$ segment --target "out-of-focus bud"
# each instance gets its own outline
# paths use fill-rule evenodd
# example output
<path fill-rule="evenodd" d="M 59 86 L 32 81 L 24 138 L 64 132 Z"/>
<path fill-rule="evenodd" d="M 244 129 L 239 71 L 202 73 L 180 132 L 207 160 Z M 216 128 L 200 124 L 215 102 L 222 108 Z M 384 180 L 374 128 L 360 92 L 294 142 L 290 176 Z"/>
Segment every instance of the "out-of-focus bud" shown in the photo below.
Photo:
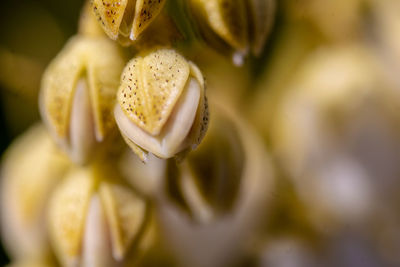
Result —
<path fill-rule="evenodd" d="M 201 141 L 206 131 L 208 123 L 208 107 L 205 92 L 204 79 L 199 69 L 192 63 L 185 60 L 182 56 L 171 49 L 160 49 L 143 56 L 139 56 L 131 60 L 124 69 L 121 79 L 121 85 L 117 95 L 118 103 L 115 108 L 115 119 L 125 140 L 132 149 L 145 162 L 148 152 L 162 158 L 174 157 L 181 152 L 189 151 L 197 146 Z"/>
<path fill-rule="evenodd" d="M 252 240 L 259 235 L 258 231 L 269 211 L 270 198 L 273 191 L 273 173 L 266 153 L 260 140 L 247 124 L 235 113 L 231 109 L 216 105 L 213 111 L 215 117 L 211 122 L 209 131 L 205 139 L 195 152 L 194 150 L 181 164 L 170 159 L 167 165 L 164 189 L 155 196 L 157 212 L 163 237 L 168 248 L 173 252 L 181 266 L 229 266 L 241 258 L 245 246 Z"/>
<path fill-rule="evenodd" d="M 397 110 L 400 106 L 400 96 L 398 91 L 388 83 L 380 65 L 371 51 L 361 44 L 351 44 L 341 47 L 322 48 L 308 59 L 289 85 L 289 89 L 276 113 L 272 129 L 272 142 L 281 164 L 294 183 L 298 193 L 309 209 L 313 221 L 319 230 L 328 231 L 342 225 L 360 227 L 370 223 L 380 209 L 388 203 L 395 203 L 396 195 L 397 174 L 400 170 L 397 163 L 400 159 L 398 137 L 400 133 L 397 126 L 400 120 Z"/>
<path fill-rule="evenodd" d="M 255 56 L 259 56 L 262 52 L 274 22 L 275 14 L 275 0 L 247 0 L 248 13 L 250 26 L 250 47 L 252 52 Z"/>
<path fill-rule="evenodd" d="M 127 39 L 136 40 L 141 33 L 146 29 L 159 14 L 163 7 L 166 1 L 164 0 L 109 0 L 92 0 L 91 4 L 94 12 L 105 32 L 112 40 L 120 40 L 125 44 Z"/>
<path fill-rule="evenodd" d="M 393 80 L 400 86 L 400 79 L 398 74 L 400 70 L 400 2 L 395 0 L 370 0 L 371 4 L 371 12 L 373 19 L 372 35 L 375 47 L 378 49 L 378 53 L 382 58 L 386 68 L 386 70 Z"/>
<path fill-rule="evenodd" d="M 42 82 L 40 105 L 42 117 L 55 140 L 69 155 L 74 162 L 84 163 L 89 160 L 97 144 L 103 142 L 110 134 L 115 127 L 115 123 L 112 112 L 115 102 L 115 95 L 118 87 L 120 75 L 124 65 L 124 60 L 120 50 L 112 41 L 105 38 L 89 38 L 79 35 L 72 38 L 60 54 L 51 63 L 44 74 Z"/>
<path fill-rule="evenodd" d="M 223 53 L 231 53 L 233 61 L 236 65 L 243 65 L 243 57 L 247 54 L 249 50 L 257 56 L 261 53 L 273 22 L 275 7 L 275 0 L 221 0 L 190 0 L 188 3 L 192 14 L 197 23 L 199 30 L 207 43 Z"/>
<path fill-rule="evenodd" d="M 51 198 L 49 214 L 49 227 L 51 240 L 58 258 L 63 266 L 115 266 L 131 260 L 129 256 L 138 257 L 142 248 L 141 241 L 148 232 L 149 210 L 148 204 L 125 184 L 116 182 L 115 172 L 113 168 L 107 169 L 103 163 L 102 166 L 94 166 L 72 170 L 58 187 Z"/>
<path fill-rule="evenodd" d="M 49 194 L 58 182 L 66 170 L 69 165 L 69 160 L 59 152 L 49 136 L 43 126 L 37 125 L 30 129 L 13 143 L 4 156 L 1 173 L 1 215 L 2 225 L 1 232 L 3 241 L 6 248 L 14 260 L 43 260 L 50 255 L 45 216 L 48 198 Z"/>

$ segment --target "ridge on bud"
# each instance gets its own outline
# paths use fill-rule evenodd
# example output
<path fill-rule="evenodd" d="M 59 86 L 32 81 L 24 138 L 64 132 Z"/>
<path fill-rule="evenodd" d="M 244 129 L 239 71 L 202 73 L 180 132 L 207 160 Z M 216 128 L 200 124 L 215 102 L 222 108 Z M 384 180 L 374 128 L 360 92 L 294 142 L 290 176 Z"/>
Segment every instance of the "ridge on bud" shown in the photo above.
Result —
<path fill-rule="evenodd" d="M 41 115 L 46 125 L 57 142 L 70 156 L 72 160 L 78 163 L 84 163 L 90 158 L 96 143 L 102 142 L 116 126 L 112 114 L 119 77 L 124 65 L 124 59 L 117 45 L 105 38 L 90 38 L 79 35 L 72 38 L 61 52 L 48 67 L 43 76 L 40 100 Z"/>
<path fill-rule="evenodd" d="M 223 53 L 230 53 L 234 64 L 239 66 L 243 64 L 245 56 L 251 51 L 255 56 L 259 56 L 261 53 L 272 25 L 275 11 L 275 0 L 188 0 L 189 8 L 203 37 L 207 43 Z"/>
<path fill-rule="evenodd" d="M 248 0 L 247 3 L 251 20 L 250 21 L 250 46 L 252 52 L 255 56 L 259 56 L 262 52 L 268 36 L 271 30 L 273 23 L 275 15 L 275 0 Z"/>
<path fill-rule="evenodd" d="M 93 11 L 100 22 L 102 27 L 107 35 L 114 40 L 125 39 L 136 40 L 141 33 L 145 30 L 160 13 L 166 1 L 164 0 L 109 0 L 105 1 L 101 0 L 92 0 L 91 3 Z"/>
<path fill-rule="evenodd" d="M 200 143 L 206 131 L 208 122 L 208 108 L 205 93 L 204 80 L 200 71 L 193 63 L 187 61 L 179 54 L 171 49 L 160 49 L 143 56 L 139 56 L 131 60 L 124 69 L 121 78 L 121 84 L 117 96 L 118 103 L 114 111 L 117 124 L 125 140 L 135 153 L 145 162 L 148 151 L 161 158 L 170 158 L 181 152 L 190 150 Z"/>

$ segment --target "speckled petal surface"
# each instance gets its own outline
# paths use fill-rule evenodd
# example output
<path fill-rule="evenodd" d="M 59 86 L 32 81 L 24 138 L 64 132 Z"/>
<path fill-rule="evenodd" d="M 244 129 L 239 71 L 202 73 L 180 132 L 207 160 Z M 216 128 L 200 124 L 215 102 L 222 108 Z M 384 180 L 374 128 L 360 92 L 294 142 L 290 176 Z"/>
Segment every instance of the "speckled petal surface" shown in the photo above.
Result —
<path fill-rule="evenodd" d="M 147 132 L 153 135 L 158 135 L 166 122 L 183 90 L 189 75 L 189 65 L 183 57 L 172 50 L 166 49 L 161 49 L 149 54 L 144 57 L 137 57 L 131 60 L 125 68 L 122 77 L 122 82 L 118 92 L 118 101 L 123 111 L 129 118 L 133 122 Z"/>
<path fill-rule="evenodd" d="M 124 13 L 128 3 L 128 0 L 92 0 L 91 5 L 92 3 L 92 8 L 96 16 L 107 35 L 115 41 L 118 37 L 119 31 L 122 20 L 124 16 Z"/>
<path fill-rule="evenodd" d="M 190 141 L 193 146 L 197 146 L 203 139 L 208 128 L 209 118 L 208 101 L 205 93 L 205 85 L 204 78 L 200 70 L 196 65 L 189 61 L 191 75 L 199 82 L 201 90 L 200 91 L 199 107 L 198 108 L 193 126 L 189 134 L 188 140 Z"/>
<path fill-rule="evenodd" d="M 157 16 L 160 12 L 165 4 L 166 0 L 136 0 L 136 6 L 134 19 L 132 27 L 131 35 L 131 39 L 136 39 L 144 29 L 146 29 L 149 25 Z"/>

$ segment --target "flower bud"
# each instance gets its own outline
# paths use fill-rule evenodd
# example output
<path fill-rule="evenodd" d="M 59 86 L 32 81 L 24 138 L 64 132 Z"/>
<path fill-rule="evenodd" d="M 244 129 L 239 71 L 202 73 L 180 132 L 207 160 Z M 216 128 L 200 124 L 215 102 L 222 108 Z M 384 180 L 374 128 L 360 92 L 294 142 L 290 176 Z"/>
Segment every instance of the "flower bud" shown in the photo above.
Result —
<path fill-rule="evenodd" d="M 162 233 L 168 247 L 176 255 L 179 262 L 182 266 L 229 266 L 239 258 L 249 240 L 259 235 L 259 231 L 265 217 L 269 211 L 269 197 L 273 190 L 273 177 L 272 168 L 261 141 L 248 124 L 243 121 L 240 116 L 228 108 L 215 105 L 212 113 L 216 115 L 211 122 L 209 132 L 200 146 L 186 157 L 183 162 L 177 164 L 172 160 L 168 161 L 164 182 L 165 190 L 156 195 L 156 207 Z"/>
<path fill-rule="evenodd" d="M 163 7 L 166 1 L 164 0 L 139 0 L 135 1 L 131 0 L 92 0 L 91 4 L 94 12 L 105 32 L 111 39 L 126 42 L 126 39 L 136 40 L 141 33 L 146 29 L 159 14 Z"/>
<path fill-rule="evenodd" d="M 175 156 L 179 153 L 190 150 L 200 143 L 206 131 L 208 122 L 208 110 L 205 92 L 204 80 L 198 68 L 192 63 L 185 60 L 181 55 L 170 49 L 161 49 L 143 56 L 138 56 L 129 62 L 122 73 L 121 84 L 117 95 L 118 103 L 115 108 L 115 119 L 122 134 L 127 143 L 140 158 L 145 161 L 148 151 L 161 158 L 169 158 Z"/>
<path fill-rule="evenodd" d="M 272 25 L 275 11 L 275 0 L 190 0 L 189 4 L 191 12 L 197 23 L 199 29 L 206 42 L 212 46 L 216 47 L 220 52 L 225 53 L 229 50 L 232 54 L 232 58 L 235 65 L 243 65 L 243 58 L 251 48 L 252 53 L 258 56 L 261 52 Z"/>
<path fill-rule="evenodd" d="M 7 151 L 2 162 L 1 179 L 1 213 L 2 237 L 5 246 L 14 260 L 43 260 L 49 256 L 50 252 L 50 248 L 48 242 L 46 225 L 45 220 L 45 214 L 49 194 L 56 185 L 66 170 L 69 165 L 68 159 L 58 152 L 56 147 L 42 125 L 36 125 L 30 129 L 13 143 Z"/>
<path fill-rule="evenodd" d="M 51 240 L 58 258 L 63 266 L 114 266 L 118 263 L 124 263 L 132 253 L 132 249 L 138 250 L 143 236 L 147 231 L 148 212 L 149 208 L 145 201 L 124 184 L 115 182 L 115 174 L 113 169 L 105 169 L 104 165 L 98 169 L 94 166 L 72 170 L 55 191 L 50 201 L 49 220 L 49 227 Z M 132 254 L 137 257 L 137 252 Z"/>
<path fill-rule="evenodd" d="M 50 132 L 57 142 L 69 155 L 74 162 L 85 163 L 93 153 L 94 148 L 108 137 L 115 126 L 112 111 L 115 101 L 115 96 L 124 62 L 122 54 L 116 44 L 106 38 L 89 38 L 78 35 L 72 38 L 63 50 L 53 61 L 49 66 L 43 76 L 40 101 L 41 115 Z"/>

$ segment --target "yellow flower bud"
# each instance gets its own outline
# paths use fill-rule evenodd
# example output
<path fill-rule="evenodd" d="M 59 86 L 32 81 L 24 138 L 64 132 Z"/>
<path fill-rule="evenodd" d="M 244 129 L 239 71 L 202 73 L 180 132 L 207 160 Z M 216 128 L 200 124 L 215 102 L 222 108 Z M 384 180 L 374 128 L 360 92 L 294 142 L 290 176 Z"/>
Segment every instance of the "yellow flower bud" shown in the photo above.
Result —
<path fill-rule="evenodd" d="M 2 227 L 1 231 L 4 244 L 11 256 L 16 260 L 37 259 L 44 259 L 48 257 L 50 253 L 50 248 L 48 242 L 46 225 L 45 220 L 45 214 L 49 194 L 59 181 L 69 165 L 68 159 L 58 152 L 56 147 L 42 125 L 36 125 L 30 129 L 23 135 L 16 140 L 7 151 L 4 157 L 2 164 L 1 176 L 2 180 L 1 187 L 1 211 Z"/>
<path fill-rule="evenodd" d="M 50 132 L 57 142 L 70 156 L 77 163 L 87 162 L 93 152 L 95 145 L 105 140 L 115 126 L 112 110 L 115 103 L 115 96 L 119 81 L 120 74 L 123 68 L 124 60 L 120 50 L 113 42 L 105 38 L 89 38 L 78 35 L 70 40 L 64 49 L 53 61 L 49 66 L 43 76 L 40 100 L 40 106 L 42 117 Z"/>
<path fill-rule="evenodd" d="M 49 225 L 51 240 L 58 258 L 63 266 L 113 266 L 119 262 L 125 262 L 129 255 L 138 255 L 132 252 L 132 249 L 137 249 L 143 236 L 146 232 L 149 210 L 147 203 L 128 187 L 122 183 L 115 183 L 115 170 L 102 167 L 91 166 L 72 170 L 58 187 L 50 200 Z"/>
<path fill-rule="evenodd" d="M 166 1 L 164 0 L 92 0 L 91 3 L 93 10 L 105 32 L 112 40 L 123 40 L 125 39 L 136 40 L 141 33 L 146 29 L 159 14 L 163 7 Z"/>
<path fill-rule="evenodd" d="M 192 149 L 199 144 L 205 133 L 208 122 L 208 112 L 204 81 L 200 71 L 194 64 L 185 60 L 182 56 L 171 49 L 160 49 L 142 56 L 138 56 L 129 62 L 122 73 L 121 84 L 117 94 L 118 104 L 115 108 L 115 118 L 121 132 L 126 141 L 143 161 L 146 157 L 148 151 L 161 158 L 170 158 L 181 152 Z"/>

